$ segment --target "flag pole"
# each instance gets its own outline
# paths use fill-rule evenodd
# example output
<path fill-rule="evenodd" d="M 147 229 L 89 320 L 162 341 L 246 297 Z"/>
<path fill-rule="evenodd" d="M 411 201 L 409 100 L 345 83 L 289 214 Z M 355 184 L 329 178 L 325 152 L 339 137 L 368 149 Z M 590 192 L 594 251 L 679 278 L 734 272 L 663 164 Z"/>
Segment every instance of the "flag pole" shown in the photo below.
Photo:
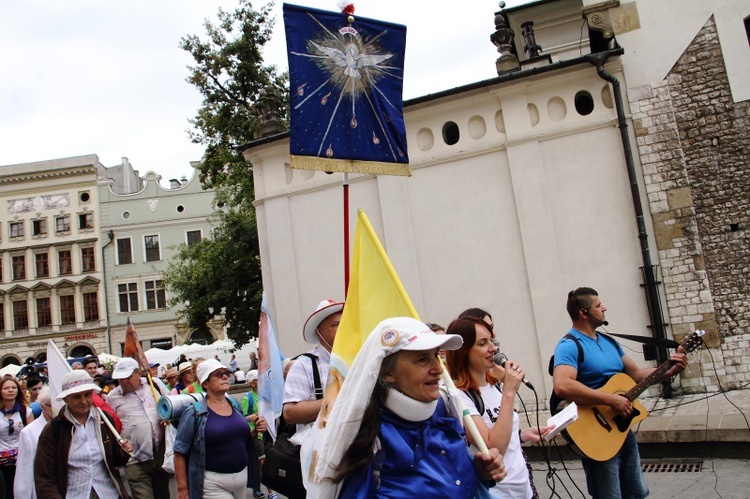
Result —
<path fill-rule="evenodd" d="M 458 395 L 458 390 L 450 376 L 447 369 L 442 360 L 439 358 L 441 366 L 443 370 L 441 377 L 451 396 L 451 398 L 456 407 L 461 414 L 460 417 L 466 431 L 470 433 L 478 450 L 485 455 L 490 453 L 468 410 L 465 406 L 462 400 Z"/>
<path fill-rule="evenodd" d="M 345 282 L 344 297 L 346 298 L 348 292 L 350 276 L 349 245 L 349 189 L 348 172 L 343 172 L 343 211 L 344 209 L 343 218 L 343 227 L 344 231 L 343 235 L 344 245 L 344 274 Z"/>

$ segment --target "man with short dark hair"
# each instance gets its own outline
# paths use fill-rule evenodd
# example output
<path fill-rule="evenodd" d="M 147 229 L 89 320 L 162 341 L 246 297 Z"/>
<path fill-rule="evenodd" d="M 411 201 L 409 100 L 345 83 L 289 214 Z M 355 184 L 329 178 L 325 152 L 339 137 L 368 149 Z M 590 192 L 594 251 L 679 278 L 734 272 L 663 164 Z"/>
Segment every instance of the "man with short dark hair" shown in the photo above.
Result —
<path fill-rule="evenodd" d="M 32 410 L 35 419 L 39 417 L 42 413 L 42 408 L 41 403 L 37 402 L 37 398 L 42 389 L 45 385 L 40 377 L 35 375 L 28 378 L 26 382 L 26 387 L 29 394 L 29 400 L 30 404 L 29 406 Z"/>
<path fill-rule="evenodd" d="M 133 444 L 133 456 L 125 467 L 133 499 L 169 497 L 169 474 L 162 469 L 165 448 L 164 429 L 158 418 L 155 398 L 147 379 L 141 378 L 139 365 L 134 359 L 126 357 L 118 361 L 113 372 L 113 378 L 119 380 L 119 386 L 108 394 L 107 400 L 123 423 L 122 436 Z M 161 395 L 166 395 L 166 390 L 162 390 L 159 384 L 154 384 Z"/>
<path fill-rule="evenodd" d="M 84 359 L 82 363 L 84 368 L 89 374 L 93 378 L 95 377 L 98 371 L 99 366 L 99 362 L 97 357 L 93 356 L 89 356 Z"/>
<path fill-rule="evenodd" d="M 595 329 L 607 323 L 605 319 L 606 308 L 593 288 L 581 287 L 568 293 L 566 308 L 572 320 L 572 327 L 567 335 L 556 346 L 554 356 L 553 387 L 555 393 L 563 399 L 585 406 L 600 405 L 610 406 L 620 417 L 627 418 L 631 415 L 632 405 L 628 399 L 620 395 L 597 390 L 606 383 L 611 376 L 623 372 L 638 382 L 650 375 L 655 368 L 639 368 L 614 339 L 602 337 Z M 649 493 L 641 468 L 638 449 L 634 434 L 629 431 L 622 447 L 614 457 L 606 461 L 596 461 L 587 457 L 582 458 L 589 494 L 596 498 L 645 498 Z M 665 373 L 664 380 L 684 370 L 688 360 L 683 352 L 671 356 L 672 367 Z M 579 355 L 577 341 L 583 351 L 583 362 L 579 363 Z"/>

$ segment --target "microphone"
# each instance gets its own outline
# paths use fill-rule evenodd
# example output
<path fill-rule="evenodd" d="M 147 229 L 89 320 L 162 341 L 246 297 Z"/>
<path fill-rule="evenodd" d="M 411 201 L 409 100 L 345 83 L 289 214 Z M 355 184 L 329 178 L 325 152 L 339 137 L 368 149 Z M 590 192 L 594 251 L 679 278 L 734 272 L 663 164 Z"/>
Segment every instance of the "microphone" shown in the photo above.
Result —
<path fill-rule="evenodd" d="M 500 366 L 504 368 L 507 361 L 508 361 L 508 357 L 503 353 L 498 350 L 494 355 L 493 359 L 495 364 Z M 531 383 L 524 377 L 522 381 L 527 387 L 534 391 L 536 390 Z M 493 344 L 497 347 L 500 347 L 496 340 L 493 340 Z"/>
<path fill-rule="evenodd" d="M 601 326 L 608 326 L 609 324 L 609 322 L 608 321 L 599 319 L 591 315 L 588 316 L 591 317 L 595 320 L 599 322 Z"/>
<path fill-rule="evenodd" d="M 601 326 L 607 326 L 609 325 L 608 321 L 597 318 L 590 314 L 588 310 L 586 309 L 580 309 L 589 317 L 590 317 L 599 322 Z"/>

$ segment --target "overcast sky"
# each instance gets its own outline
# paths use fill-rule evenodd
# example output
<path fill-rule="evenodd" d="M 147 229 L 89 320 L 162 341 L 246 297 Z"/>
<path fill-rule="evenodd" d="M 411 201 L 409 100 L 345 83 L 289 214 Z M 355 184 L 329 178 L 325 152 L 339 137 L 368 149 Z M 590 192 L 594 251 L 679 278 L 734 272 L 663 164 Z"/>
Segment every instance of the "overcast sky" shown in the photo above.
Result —
<path fill-rule="evenodd" d="M 105 167 L 120 164 L 123 156 L 143 175 L 151 169 L 162 176 L 165 186 L 170 178 L 193 175 L 189 162 L 201 159 L 202 148 L 187 139 L 188 119 L 194 116 L 202 96 L 185 80 L 192 58 L 178 47 L 181 37 L 192 33 L 204 37 L 203 23 L 206 18 L 214 20 L 219 5 L 229 10 L 237 6 L 237 0 L 4 0 L 0 6 L 0 166 L 96 153 Z M 496 76 L 493 62 L 498 54 L 489 39 L 498 2 L 486 0 L 456 2 L 451 10 L 440 2 L 422 0 L 355 0 L 355 15 L 407 25 L 404 95 L 405 100 Z M 286 71 L 287 65 L 281 4 L 277 1 L 275 36 L 264 53 L 265 61 Z M 296 0 L 289 3 L 334 11 L 338 10 L 336 0 Z M 509 0 L 507 5 L 519 5 L 524 0 Z"/>

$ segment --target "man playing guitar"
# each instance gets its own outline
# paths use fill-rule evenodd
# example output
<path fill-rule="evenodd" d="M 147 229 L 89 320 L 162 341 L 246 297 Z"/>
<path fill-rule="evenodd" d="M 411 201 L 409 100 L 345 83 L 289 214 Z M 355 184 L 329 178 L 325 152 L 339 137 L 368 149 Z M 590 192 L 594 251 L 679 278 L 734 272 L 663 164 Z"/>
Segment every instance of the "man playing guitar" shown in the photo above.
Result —
<path fill-rule="evenodd" d="M 603 336 L 596 331 L 597 327 L 607 324 L 605 314 L 607 309 L 602 303 L 594 289 L 586 287 L 581 287 L 568 293 L 566 308 L 572 320 L 572 327 L 568 334 L 575 337 L 584 352 L 583 361 L 579 366 L 579 350 L 575 340 L 566 337 L 560 340 L 555 349 L 553 379 L 553 389 L 558 396 L 570 402 L 585 406 L 608 406 L 621 417 L 628 418 L 633 408 L 631 402 L 624 396 L 597 390 L 612 376 L 618 373 L 625 373 L 637 382 L 649 376 L 655 368 L 639 368 L 614 339 Z M 588 493 L 596 499 L 632 498 L 645 498 L 649 492 L 641 469 L 639 453 L 635 437 L 629 429 L 624 443 L 615 456 L 607 461 L 597 461 L 586 457 L 582 459 L 587 481 Z M 683 352 L 670 356 L 672 365 L 662 378 L 666 379 L 683 371 L 687 365 L 687 357 Z"/>

